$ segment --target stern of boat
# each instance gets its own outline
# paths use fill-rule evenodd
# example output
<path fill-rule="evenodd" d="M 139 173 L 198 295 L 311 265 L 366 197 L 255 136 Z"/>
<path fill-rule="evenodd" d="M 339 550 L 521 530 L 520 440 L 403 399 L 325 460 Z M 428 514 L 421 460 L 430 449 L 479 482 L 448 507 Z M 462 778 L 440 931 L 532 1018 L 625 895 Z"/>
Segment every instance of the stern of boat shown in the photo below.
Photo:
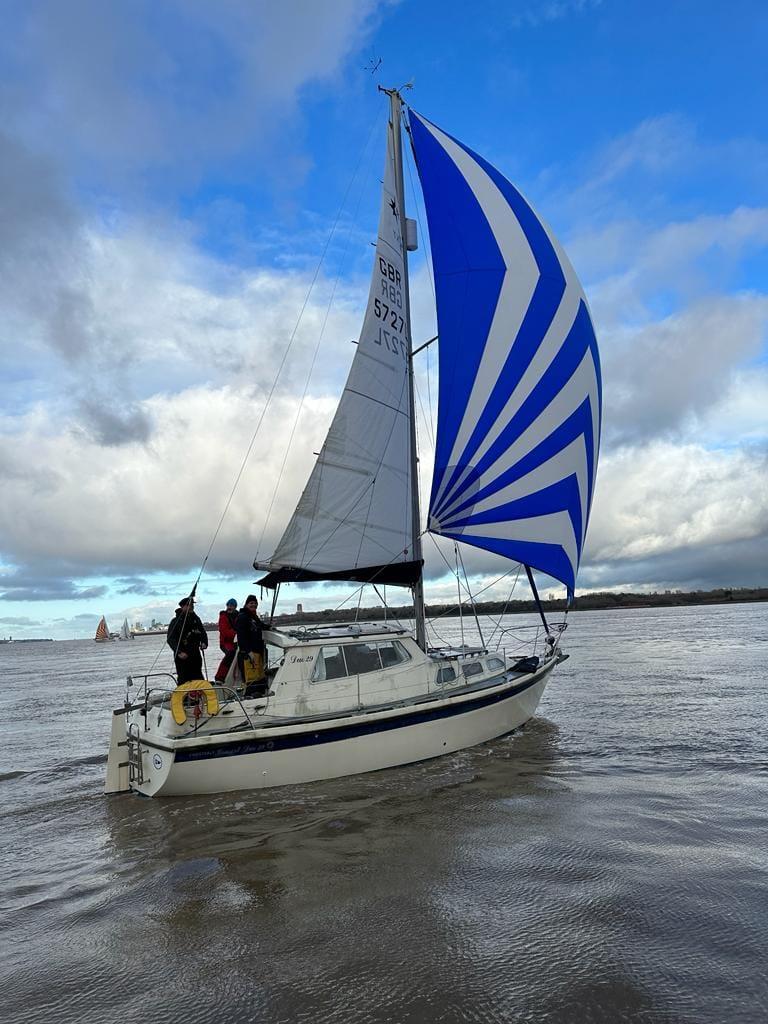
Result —
<path fill-rule="evenodd" d="M 113 710 L 112 718 L 104 793 L 109 794 L 128 792 L 130 788 L 127 754 L 126 707 Z"/>

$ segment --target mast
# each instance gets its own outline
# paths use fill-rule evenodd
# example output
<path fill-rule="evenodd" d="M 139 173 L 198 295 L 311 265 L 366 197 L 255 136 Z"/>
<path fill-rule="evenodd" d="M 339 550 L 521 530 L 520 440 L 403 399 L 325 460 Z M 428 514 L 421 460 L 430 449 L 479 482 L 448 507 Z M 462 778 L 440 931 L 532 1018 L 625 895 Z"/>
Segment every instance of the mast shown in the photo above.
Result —
<path fill-rule="evenodd" d="M 419 563 L 423 561 L 421 540 L 418 477 L 418 459 L 416 441 L 416 420 L 413 351 L 410 310 L 407 235 L 402 155 L 401 122 L 402 98 L 396 89 L 384 89 L 379 85 L 380 90 L 388 95 L 390 100 L 390 114 L 393 132 L 396 198 L 398 209 L 404 270 L 404 297 L 406 334 L 408 349 L 408 372 L 410 427 L 410 447 L 412 519 L 412 558 Z M 418 644 L 425 651 L 427 646 L 423 584 L 423 574 L 421 570 L 413 586 L 415 625 L 415 637 Z"/>

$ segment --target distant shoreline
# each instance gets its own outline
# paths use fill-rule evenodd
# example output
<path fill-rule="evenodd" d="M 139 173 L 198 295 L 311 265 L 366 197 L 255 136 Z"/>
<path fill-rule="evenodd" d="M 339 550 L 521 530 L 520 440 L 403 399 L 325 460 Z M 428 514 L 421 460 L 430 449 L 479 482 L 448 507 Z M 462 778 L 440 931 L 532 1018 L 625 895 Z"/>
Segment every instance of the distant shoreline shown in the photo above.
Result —
<path fill-rule="evenodd" d="M 674 607 L 767 602 L 768 588 L 725 588 L 709 591 L 649 593 L 616 593 L 604 592 L 577 596 L 570 608 L 571 612 L 601 610 Z M 311 624 L 380 620 L 384 619 L 385 609 L 381 606 L 356 609 L 331 609 L 276 615 L 272 621 L 273 625 Z M 537 611 L 535 601 L 529 600 L 478 602 L 474 607 L 479 615 L 530 614 Z M 472 615 L 474 609 L 466 602 L 459 610 L 458 603 L 427 604 L 427 617 L 454 617 Z M 389 606 L 385 613 L 389 619 L 404 619 L 413 618 L 413 605 Z M 541 599 L 544 612 L 564 612 L 566 607 L 565 599 L 551 600 Z M 52 638 L 0 639 L 1 644 L 40 642 L 52 642 Z M 155 629 L 135 632 L 134 636 L 164 636 L 167 631 Z M 206 630 L 216 632 L 218 622 L 204 622 Z M 262 610 L 268 604 L 264 600 Z"/>
<path fill-rule="evenodd" d="M 673 607 L 763 602 L 768 600 L 768 588 L 725 588 L 711 591 L 649 593 L 616 593 L 604 592 L 577 596 L 571 604 L 570 612 L 601 610 Z M 354 609 L 331 609 L 276 615 L 272 621 L 276 625 L 306 623 L 339 622 L 383 618 L 384 607 Z M 537 611 L 534 599 L 509 601 L 479 602 L 474 606 L 478 614 L 529 614 Z M 459 610 L 458 603 L 427 604 L 427 616 L 456 617 L 473 613 L 472 606 L 466 602 Z M 388 607 L 386 615 L 396 618 L 409 618 L 413 616 L 413 605 Z M 565 599 L 543 600 L 542 605 L 545 612 L 565 612 L 566 603 Z"/>

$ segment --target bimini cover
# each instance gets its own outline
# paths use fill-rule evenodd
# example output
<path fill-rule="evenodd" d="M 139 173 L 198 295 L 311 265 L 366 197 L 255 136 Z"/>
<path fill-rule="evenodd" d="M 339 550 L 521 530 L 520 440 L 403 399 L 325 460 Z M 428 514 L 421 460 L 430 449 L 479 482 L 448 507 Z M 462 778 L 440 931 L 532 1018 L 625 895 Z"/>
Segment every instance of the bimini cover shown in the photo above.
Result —
<path fill-rule="evenodd" d="M 412 110 L 409 114 L 412 141 L 426 206 L 436 287 L 440 378 L 436 453 L 428 529 L 527 564 L 563 582 L 572 593 L 584 542 L 595 482 L 601 422 L 601 377 L 597 344 L 583 289 L 556 238 L 514 186 L 485 160 Z"/>

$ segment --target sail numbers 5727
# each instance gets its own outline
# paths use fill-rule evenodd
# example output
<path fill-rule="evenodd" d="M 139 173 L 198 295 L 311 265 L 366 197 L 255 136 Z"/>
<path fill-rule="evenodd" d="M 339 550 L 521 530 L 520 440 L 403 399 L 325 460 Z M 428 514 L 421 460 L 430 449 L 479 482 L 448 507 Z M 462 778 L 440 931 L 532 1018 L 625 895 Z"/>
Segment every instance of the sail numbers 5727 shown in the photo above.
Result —
<path fill-rule="evenodd" d="M 378 299 L 374 299 L 374 309 L 375 315 L 391 328 L 401 333 L 404 327 L 404 321 L 403 317 L 399 315 L 395 309 L 391 309 L 387 304 L 383 303 Z"/>
<path fill-rule="evenodd" d="M 376 318 L 381 322 L 378 328 L 377 336 L 373 336 L 374 343 L 384 347 L 394 354 L 407 358 L 407 346 L 403 337 L 405 322 L 400 311 L 403 307 L 402 284 L 402 273 L 382 255 L 378 255 L 378 265 L 380 276 L 380 297 L 373 299 L 373 311 Z"/>

